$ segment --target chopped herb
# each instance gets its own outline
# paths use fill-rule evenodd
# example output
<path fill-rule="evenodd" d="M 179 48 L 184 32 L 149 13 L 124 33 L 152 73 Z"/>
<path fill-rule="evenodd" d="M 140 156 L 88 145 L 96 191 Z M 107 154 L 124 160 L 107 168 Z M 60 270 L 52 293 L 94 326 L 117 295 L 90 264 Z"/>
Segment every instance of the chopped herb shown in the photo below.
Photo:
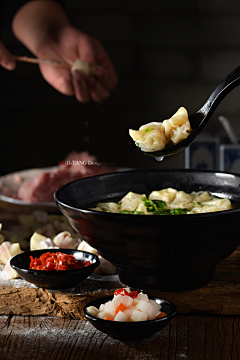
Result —
<path fill-rule="evenodd" d="M 185 214 L 192 210 L 185 208 L 167 209 L 166 206 L 166 202 L 162 200 L 157 200 L 147 199 L 146 197 L 142 197 L 142 201 L 143 201 L 147 211 L 152 213 L 155 215 L 178 215 Z M 122 210 L 121 209 L 120 214 L 133 214 L 144 215 L 144 211 L 137 211 L 137 207 L 133 210 Z"/>
<path fill-rule="evenodd" d="M 121 206 L 122 204 L 122 202 L 119 202 L 116 204 Z"/>
<path fill-rule="evenodd" d="M 119 214 L 132 214 L 135 212 L 133 211 L 127 210 L 123 210 L 119 212 L 121 213 Z"/>
<path fill-rule="evenodd" d="M 140 147 L 140 144 L 137 142 L 135 143 L 137 147 Z"/>
<path fill-rule="evenodd" d="M 189 202 L 187 203 L 192 204 L 197 205 L 195 204 L 202 206 L 204 205 L 200 202 Z"/>
<path fill-rule="evenodd" d="M 148 199 L 145 197 L 142 198 L 142 199 L 146 208 L 148 212 L 153 212 L 155 214 L 159 214 L 159 216 L 166 205 L 166 202 L 165 202 L 161 200 L 156 200 Z"/>
<path fill-rule="evenodd" d="M 133 211 L 127 210 L 123 210 L 119 212 L 122 214 L 133 214 L 144 215 L 144 212 L 135 210 L 137 209 L 136 207 Z"/>
<path fill-rule="evenodd" d="M 176 215 L 185 214 L 191 210 L 184 208 L 171 209 L 167 209 L 165 208 L 166 204 L 166 202 L 161 200 L 156 200 L 148 199 L 145 197 L 142 198 L 142 199 L 146 208 L 148 212 L 152 212 L 155 215 Z"/>
<path fill-rule="evenodd" d="M 151 128 L 147 128 L 146 130 L 145 128 L 145 132 L 147 132 L 151 131 Z"/>
<path fill-rule="evenodd" d="M 185 214 L 190 211 L 189 209 L 185 208 L 176 208 L 174 209 L 173 209 L 170 211 L 171 215 L 178 215 Z"/>

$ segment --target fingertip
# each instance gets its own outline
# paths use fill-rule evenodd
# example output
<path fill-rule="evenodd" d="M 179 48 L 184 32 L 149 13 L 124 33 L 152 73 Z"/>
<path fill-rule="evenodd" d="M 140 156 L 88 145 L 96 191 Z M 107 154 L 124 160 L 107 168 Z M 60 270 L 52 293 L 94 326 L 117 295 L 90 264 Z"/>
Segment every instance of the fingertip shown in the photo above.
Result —
<path fill-rule="evenodd" d="M 11 60 L 12 61 L 7 62 L 6 64 L 2 64 L 2 66 L 6 69 L 11 71 L 15 69 L 16 67 L 16 63 L 15 62 Z"/>
<path fill-rule="evenodd" d="M 90 90 L 91 98 L 96 102 L 107 100 L 110 96 L 110 92 L 99 83 L 96 81 L 95 85 L 90 87 Z"/>
<path fill-rule="evenodd" d="M 71 72 L 72 76 L 75 81 L 80 81 L 84 78 L 83 77 L 82 73 L 78 70 L 71 70 Z"/>
<path fill-rule="evenodd" d="M 75 96 L 78 101 L 82 103 L 86 103 L 90 101 L 91 99 L 85 77 L 80 71 L 76 70 L 75 70 L 71 72 L 72 74 L 73 84 L 74 88 Z"/>

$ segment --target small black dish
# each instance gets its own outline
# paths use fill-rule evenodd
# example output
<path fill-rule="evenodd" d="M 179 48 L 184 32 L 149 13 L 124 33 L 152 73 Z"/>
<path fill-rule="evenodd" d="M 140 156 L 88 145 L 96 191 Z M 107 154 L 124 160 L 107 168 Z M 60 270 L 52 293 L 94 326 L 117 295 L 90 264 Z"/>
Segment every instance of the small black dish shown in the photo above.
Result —
<path fill-rule="evenodd" d="M 87 278 L 88 276 L 92 274 L 96 267 L 99 266 L 100 262 L 97 256 L 88 252 L 70 249 L 58 249 L 50 248 L 46 249 L 24 252 L 20 254 L 15 256 L 11 259 L 10 264 L 14 270 L 16 270 L 20 277 L 29 282 L 39 287 L 50 289 L 62 289 L 74 287 L 80 282 Z M 40 257 L 42 253 L 49 252 L 60 252 L 64 253 L 68 255 L 72 254 L 77 260 L 86 261 L 90 261 L 91 265 L 82 268 L 70 270 L 51 271 L 39 270 L 34 270 L 28 269 L 30 262 L 29 256 Z"/>
<path fill-rule="evenodd" d="M 83 309 L 84 315 L 89 322 L 96 328 L 102 332 L 113 338 L 124 340 L 135 340 L 148 338 L 165 327 L 177 313 L 177 309 L 175 305 L 171 302 L 167 300 L 151 296 L 149 296 L 149 299 L 157 301 L 158 303 L 162 305 L 161 311 L 165 312 L 168 315 L 159 319 L 145 321 L 133 322 L 123 322 L 106 320 L 100 319 L 89 314 L 87 310 L 88 306 L 94 306 L 98 309 L 102 303 L 103 304 L 113 299 L 113 296 L 111 296 L 98 299 L 93 301 L 87 304 Z"/>

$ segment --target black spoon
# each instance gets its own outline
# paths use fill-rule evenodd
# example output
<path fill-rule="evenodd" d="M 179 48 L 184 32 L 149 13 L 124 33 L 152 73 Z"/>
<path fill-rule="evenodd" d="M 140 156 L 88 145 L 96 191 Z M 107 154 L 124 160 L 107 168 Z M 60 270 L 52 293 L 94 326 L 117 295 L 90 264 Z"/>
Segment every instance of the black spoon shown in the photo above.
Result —
<path fill-rule="evenodd" d="M 182 150 L 183 150 L 191 144 L 202 131 L 205 126 L 210 119 L 217 107 L 229 92 L 233 90 L 236 86 L 240 84 L 240 66 L 239 66 L 223 79 L 221 83 L 217 86 L 201 109 L 189 116 L 190 123 L 193 130 L 191 134 L 184 140 L 179 143 L 158 151 L 150 152 L 143 151 L 139 148 L 137 148 L 146 155 L 155 157 L 160 162 L 163 158 L 163 157 L 177 153 Z"/>

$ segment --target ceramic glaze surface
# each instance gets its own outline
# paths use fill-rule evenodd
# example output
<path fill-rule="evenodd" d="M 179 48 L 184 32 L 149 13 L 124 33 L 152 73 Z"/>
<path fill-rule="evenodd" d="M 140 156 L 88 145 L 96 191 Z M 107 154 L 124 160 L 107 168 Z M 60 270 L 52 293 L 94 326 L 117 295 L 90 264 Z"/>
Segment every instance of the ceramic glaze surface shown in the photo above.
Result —
<path fill-rule="evenodd" d="M 217 172 L 186 170 L 154 170 L 152 171 L 131 171 L 102 175 L 79 180 L 65 185 L 56 191 L 55 198 L 57 205 L 73 226 L 91 246 L 97 249 L 99 254 L 114 264 L 118 269 L 120 279 L 124 284 L 139 289 L 143 289 L 150 284 L 163 291 L 171 291 L 198 288 L 210 282 L 213 278 L 216 265 L 233 252 L 240 243 L 238 239 L 240 208 L 220 212 L 173 216 L 113 214 L 88 210 L 90 204 L 113 199 L 120 199 L 128 192 L 144 193 L 148 195 L 151 191 L 170 187 L 188 192 L 204 190 L 221 197 L 228 197 L 231 201 L 240 202 L 240 175 Z"/>
<path fill-rule="evenodd" d="M 32 283 L 39 287 L 51 289 L 59 289 L 70 288 L 76 286 L 80 282 L 87 278 L 95 269 L 100 263 L 100 262 L 97 256 L 93 254 L 87 252 L 70 249 L 55 249 L 51 248 L 49 249 L 39 250 L 24 252 L 18 255 L 14 256 L 11 260 L 11 265 L 23 279 Z M 68 255 L 72 254 L 77 260 L 88 261 L 88 260 L 92 262 L 92 264 L 88 266 L 82 268 L 70 270 L 51 271 L 39 270 L 33 270 L 29 269 L 30 261 L 29 256 L 38 257 L 42 254 L 48 251 L 53 252 L 59 252 L 59 251 Z"/>
<path fill-rule="evenodd" d="M 94 327 L 103 332 L 114 338 L 125 340 L 130 340 L 143 339 L 149 337 L 166 326 L 176 314 L 177 312 L 176 306 L 171 302 L 164 299 L 160 299 L 155 297 L 148 297 L 162 305 L 161 311 L 164 311 L 168 316 L 159 319 L 146 321 L 134 322 L 129 322 L 109 321 L 101 319 L 95 317 L 90 315 L 87 310 L 87 306 L 94 306 L 98 308 L 103 304 L 112 299 L 112 297 L 107 297 L 100 299 L 95 300 L 85 306 L 83 311 L 85 316 Z"/>

